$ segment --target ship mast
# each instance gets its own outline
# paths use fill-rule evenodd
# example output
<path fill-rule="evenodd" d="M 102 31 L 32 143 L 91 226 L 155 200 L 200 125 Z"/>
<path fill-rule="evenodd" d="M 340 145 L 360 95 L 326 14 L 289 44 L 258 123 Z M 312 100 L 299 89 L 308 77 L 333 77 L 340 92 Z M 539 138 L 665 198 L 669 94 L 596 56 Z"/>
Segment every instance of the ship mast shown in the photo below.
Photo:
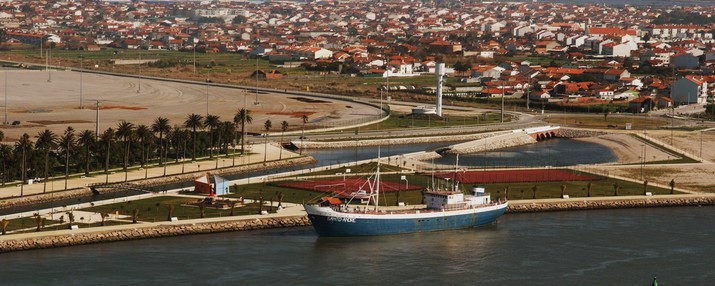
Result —
<path fill-rule="evenodd" d="M 379 201 L 380 186 L 381 182 L 380 175 L 380 164 L 381 158 L 380 151 L 380 147 L 378 147 L 378 154 L 377 167 L 375 185 L 375 202 L 374 200 L 375 206 L 375 211 L 378 211 Z"/>
<path fill-rule="evenodd" d="M 455 167 L 455 169 L 453 179 L 453 187 L 452 185 L 453 190 L 452 191 L 456 192 L 458 189 L 458 185 L 457 176 L 458 168 L 459 154 L 456 154 Z"/>

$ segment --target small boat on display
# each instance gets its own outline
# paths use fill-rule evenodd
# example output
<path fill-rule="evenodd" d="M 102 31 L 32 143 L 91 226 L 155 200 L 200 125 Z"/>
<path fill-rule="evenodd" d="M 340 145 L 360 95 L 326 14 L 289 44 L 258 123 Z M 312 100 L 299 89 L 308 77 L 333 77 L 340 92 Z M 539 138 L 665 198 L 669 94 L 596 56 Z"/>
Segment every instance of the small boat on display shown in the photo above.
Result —
<path fill-rule="evenodd" d="M 368 180 L 370 192 L 366 204 L 363 208 L 345 203 L 335 198 L 323 198 L 319 204 L 304 204 L 305 209 L 317 233 L 321 236 L 364 236 L 436 231 L 476 227 L 494 223 L 506 210 L 508 206 L 508 201 L 491 201 L 490 195 L 484 192 L 484 188 L 474 187 L 471 194 L 464 194 L 458 190 L 458 183 L 455 179 L 453 186 L 445 191 L 430 189 L 424 192 L 425 207 L 417 209 L 396 209 L 390 210 L 380 209 L 377 202 L 380 192 L 380 164 L 378 159 L 377 170 L 373 181 Z"/>

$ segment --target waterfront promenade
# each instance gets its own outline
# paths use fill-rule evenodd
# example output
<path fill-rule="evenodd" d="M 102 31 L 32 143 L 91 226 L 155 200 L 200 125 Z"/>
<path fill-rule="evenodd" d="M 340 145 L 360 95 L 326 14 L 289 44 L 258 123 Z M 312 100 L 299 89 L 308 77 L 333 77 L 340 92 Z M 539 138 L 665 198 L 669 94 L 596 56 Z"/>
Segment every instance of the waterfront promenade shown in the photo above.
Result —
<path fill-rule="evenodd" d="M 74 176 L 67 180 L 67 189 L 83 188 L 93 184 L 112 183 L 158 178 L 171 178 L 178 175 L 194 173 L 198 177 L 205 172 L 239 170 L 253 164 L 266 162 L 279 161 L 279 157 L 283 159 L 296 158 L 302 156 L 297 153 L 285 149 L 281 152 L 277 145 L 268 143 L 267 148 L 265 144 L 254 144 L 250 146 L 250 153 L 242 157 L 237 154 L 235 158 L 219 156 L 213 159 L 203 158 L 194 162 L 187 160 L 176 164 L 170 157 L 164 167 L 157 164 L 150 165 L 145 168 L 132 168 L 125 174 L 121 168 L 111 169 L 109 174 L 95 173 L 90 176 Z M 45 187 L 45 182 L 34 181 L 33 184 L 27 184 L 20 186 L 19 182 L 10 183 L 4 188 L 0 188 L 0 198 L 19 197 L 22 191 L 24 195 L 42 194 Z M 63 191 L 65 182 L 64 176 L 56 176 L 46 183 L 46 192 Z"/>

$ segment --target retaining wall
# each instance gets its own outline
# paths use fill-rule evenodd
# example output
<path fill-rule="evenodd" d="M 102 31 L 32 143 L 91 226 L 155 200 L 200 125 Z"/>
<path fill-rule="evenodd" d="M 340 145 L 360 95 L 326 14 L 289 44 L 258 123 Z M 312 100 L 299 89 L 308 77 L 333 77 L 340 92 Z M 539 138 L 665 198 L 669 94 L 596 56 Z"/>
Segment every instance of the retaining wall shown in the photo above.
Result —
<path fill-rule="evenodd" d="M 601 209 L 632 208 L 659 207 L 694 206 L 711 205 L 715 205 L 715 197 L 709 196 L 697 197 L 681 198 L 673 197 L 656 197 L 637 199 L 611 200 L 565 200 L 561 202 L 537 202 L 527 203 L 511 202 L 506 213 L 527 213 L 553 211 L 584 210 Z"/>
<path fill-rule="evenodd" d="M 475 140 L 494 136 L 494 134 L 511 133 L 511 131 L 498 131 L 500 132 L 480 133 L 475 134 L 455 135 L 431 136 L 408 138 L 395 138 L 373 139 L 357 140 L 335 141 L 316 141 L 294 140 L 290 142 L 295 146 L 303 149 L 320 148 L 338 148 L 370 146 L 386 146 L 391 144 L 395 145 L 400 144 L 411 144 L 422 143 L 441 142 L 462 141 Z"/>
<path fill-rule="evenodd" d="M 559 132 L 556 137 L 567 138 L 573 138 L 592 137 L 609 134 L 606 132 L 589 130 L 575 129 L 561 127 Z"/>
<path fill-rule="evenodd" d="M 267 218 L 229 221 L 185 224 L 171 224 L 146 227 L 142 227 L 138 223 L 135 228 L 83 233 L 75 233 L 18 239 L 13 239 L 0 236 L 0 253 L 24 250 L 52 248 L 77 245 L 151 238 L 169 237 L 181 235 L 215 233 L 233 231 L 253 230 L 305 226 L 311 225 L 309 219 L 305 216 L 298 216 L 294 217 Z"/>

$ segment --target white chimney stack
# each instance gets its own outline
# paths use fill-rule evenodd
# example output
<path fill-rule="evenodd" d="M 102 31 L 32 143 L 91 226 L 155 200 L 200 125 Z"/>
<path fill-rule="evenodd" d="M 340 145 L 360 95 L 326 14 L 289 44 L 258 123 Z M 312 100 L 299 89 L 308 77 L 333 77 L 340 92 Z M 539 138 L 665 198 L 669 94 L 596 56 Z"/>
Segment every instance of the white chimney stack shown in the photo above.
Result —
<path fill-rule="evenodd" d="M 443 78 L 445 74 L 445 64 L 443 63 L 437 63 L 435 69 L 435 73 L 437 82 L 436 87 L 436 114 L 441 117 L 442 115 L 442 90 Z"/>

